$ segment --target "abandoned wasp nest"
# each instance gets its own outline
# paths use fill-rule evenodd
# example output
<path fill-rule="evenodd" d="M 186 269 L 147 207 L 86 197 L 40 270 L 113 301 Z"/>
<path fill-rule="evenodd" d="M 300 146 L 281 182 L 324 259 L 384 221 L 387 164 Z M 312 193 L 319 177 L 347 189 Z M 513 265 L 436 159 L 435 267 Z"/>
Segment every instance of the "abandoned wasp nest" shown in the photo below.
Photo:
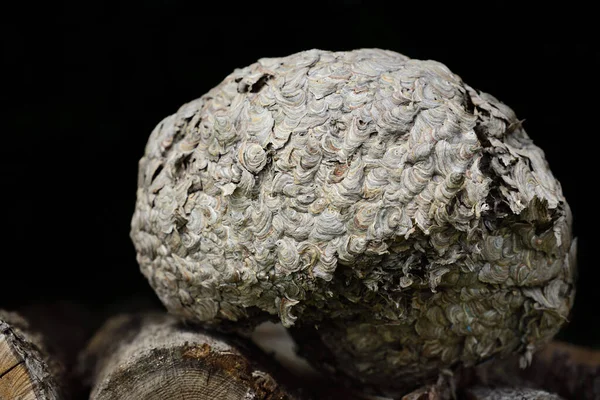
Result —
<path fill-rule="evenodd" d="M 259 320 L 261 314 L 277 315 L 284 326 L 313 330 L 328 358 L 328 368 L 362 383 L 398 387 L 409 386 L 436 376 L 440 370 L 460 363 L 471 365 L 492 356 L 521 352 L 525 361 L 537 346 L 549 340 L 566 320 L 574 297 L 575 247 L 571 232 L 571 214 L 558 181 L 552 176 L 542 151 L 532 143 L 512 110 L 491 96 L 471 88 L 439 62 L 414 60 L 391 51 L 363 49 L 348 52 L 308 51 L 281 58 L 264 58 L 248 67 L 236 70 L 209 92 L 160 122 L 152 133 L 140 164 L 136 207 L 131 232 L 141 270 L 169 311 L 184 317 L 217 324 L 221 321 Z"/>

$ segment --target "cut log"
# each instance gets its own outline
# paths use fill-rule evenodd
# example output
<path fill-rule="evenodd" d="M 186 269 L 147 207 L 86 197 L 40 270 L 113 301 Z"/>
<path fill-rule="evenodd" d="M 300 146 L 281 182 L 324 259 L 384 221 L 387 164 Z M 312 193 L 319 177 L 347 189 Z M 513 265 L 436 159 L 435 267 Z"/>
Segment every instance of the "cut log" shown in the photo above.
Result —
<path fill-rule="evenodd" d="M 61 301 L 43 302 L 35 302 L 20 305 L 10 313 L 4 313 L 4 315 L 12 315 L 10 325 L 17 326 L 35 341 L 36 345 L 43 349 L 44 358 L 53 364 L 54 375 L 60 369 L 60 378 L 54 376 L 55 380 L 59 380 L 65 399 L 87 399 L 89 394 L 86 389 L 81 383 L 81 379 L 75 372 L 78 356 L 92 336 L 108 317 L 122 311 L 133 312 L 139 312 L 143 310 L 155 310 L 160 303 L 149 297 L 135 296 L 124 301 L 119 301 L 99 307 L 94 308 L 74 302 Z M 15 312 L 21 317 L 16 317 Z"/>
<path fill-rule="evenodd" d="M 80 360 L 81 372 L 89 381 L 92 387 L 90 400 L 140 399 L 150 400 L 169 399 L 223 400 L 278 399 L 298 399 L 292 394 L 274 379 L 272 371 L 266 369 L 264 363 L 258 362 L 260 355 L 250 356 L 251 351 L 260 352 L 232 339 L 185 325 L 172 316 L 160 313 L 136 315 L 122 315 L 109 319 L 89 343 Z"/>
<path fill-rule="evenodd" d="M 0 310 L 0 400 L 56 400 L 63 399 L 63 393 L 60 383 L 64 374 L 64 370 L 59 363 L 48 355 L 41 335 L 30 331 L 28 322 L 17 314 Z"/>

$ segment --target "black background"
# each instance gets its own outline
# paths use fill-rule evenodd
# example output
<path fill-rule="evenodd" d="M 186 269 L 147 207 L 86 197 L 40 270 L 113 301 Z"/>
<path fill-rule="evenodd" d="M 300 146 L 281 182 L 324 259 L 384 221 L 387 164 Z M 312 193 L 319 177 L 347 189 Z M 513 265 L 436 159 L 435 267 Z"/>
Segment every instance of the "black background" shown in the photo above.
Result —
<path fill-rule="evenodd" d="M 582 20 L 590 10 L 570 9 L 539 10 L 527 17 L 522 10 L 499 3 L 479 14 L 441 12 L 427 2 L 408 10 L 359 1 L 260 5 L 248 3 L 243 7 L 228 3 L 197 3 L 195 8 L 180 2 L 150 1 L 143 4 L 84 2 L 46 9 L 22 10 L 17 21 L 2 26 L 3 87 L 2 148 L 3 258 L 0 277 L 0 307 L 9 308 L 24 304 L 68 300 L 96 309 L 136 294 L 153 295 L 137 266 L 128 228 L 134 208 L 138 162 L 152 127 L 183 104 L 202 95 L 236 68 L 245 66 L 262 57 L 282 56 L 306 49 L 347 50 L 364 47 L 391 49 L 414 58 L 440 60 L 472 86 L 492 94 L 514 109 L 534 141 L 544 151 L 572 209 L 579 243 L 579 290 L 571 321 L 560 336 L 572 342 L 600 347 L 599 307 L 600 277 L 597 266 L 598 210 L 598 135 L 600 54 L 593 27 Z"/>

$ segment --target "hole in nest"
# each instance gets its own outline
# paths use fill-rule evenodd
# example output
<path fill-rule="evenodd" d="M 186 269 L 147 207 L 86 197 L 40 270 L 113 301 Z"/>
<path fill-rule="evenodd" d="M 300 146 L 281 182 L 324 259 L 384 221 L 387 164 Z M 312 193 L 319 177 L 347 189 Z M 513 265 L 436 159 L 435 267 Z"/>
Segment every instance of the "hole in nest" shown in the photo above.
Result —
<path fill-rule="evenodd" d="M 267 83 L 273 76 L 269 74 L 265 74 L 259 78 L 250 88 L 249 92 L 252 93 L 258 93 Z"/>
<path fill-rule="evenodd" d="M 155 171 L 154 172 L 151 178 L 151 182 L 153 182 L 163 169 L 163 165 L 159 165 Z"/>

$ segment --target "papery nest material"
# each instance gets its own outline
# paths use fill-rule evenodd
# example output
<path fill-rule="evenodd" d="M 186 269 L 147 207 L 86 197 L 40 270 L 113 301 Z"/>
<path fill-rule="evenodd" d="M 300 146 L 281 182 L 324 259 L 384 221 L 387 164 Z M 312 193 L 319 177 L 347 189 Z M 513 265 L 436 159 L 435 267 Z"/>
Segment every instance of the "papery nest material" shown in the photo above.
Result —
<path fill-rule="evenodd" d="M 363 49 L 345 52 L 311 50 L 280 58 L 265 58 L 245 68 L 238 69 L 202 97 L 187 104 L 158 124 L 152 133 L 140 164 L 136 207 L 131 232 L 141 270 L 169 311 L 187 318 L 217 324 L 223 321 L 260 321 L 259 315 L 277 316 L 285 326 L 313 333 L 322 348 L 306 355 L 314 361 L 356 381 L 382 387 L 405 388 L 436 377 L 440 370 L 459 363 L 471 365 L 495 355 L 522 352 L 525 363 L 537 346 L 550 340 L 567 318 L 574 297 L 575 243 L 572 239 L 570 210 L 540 148 L 534 145 L 511 109 L 491 96 L 471 88 L 439 62 L 414 60 L 389 50 Z"/>

